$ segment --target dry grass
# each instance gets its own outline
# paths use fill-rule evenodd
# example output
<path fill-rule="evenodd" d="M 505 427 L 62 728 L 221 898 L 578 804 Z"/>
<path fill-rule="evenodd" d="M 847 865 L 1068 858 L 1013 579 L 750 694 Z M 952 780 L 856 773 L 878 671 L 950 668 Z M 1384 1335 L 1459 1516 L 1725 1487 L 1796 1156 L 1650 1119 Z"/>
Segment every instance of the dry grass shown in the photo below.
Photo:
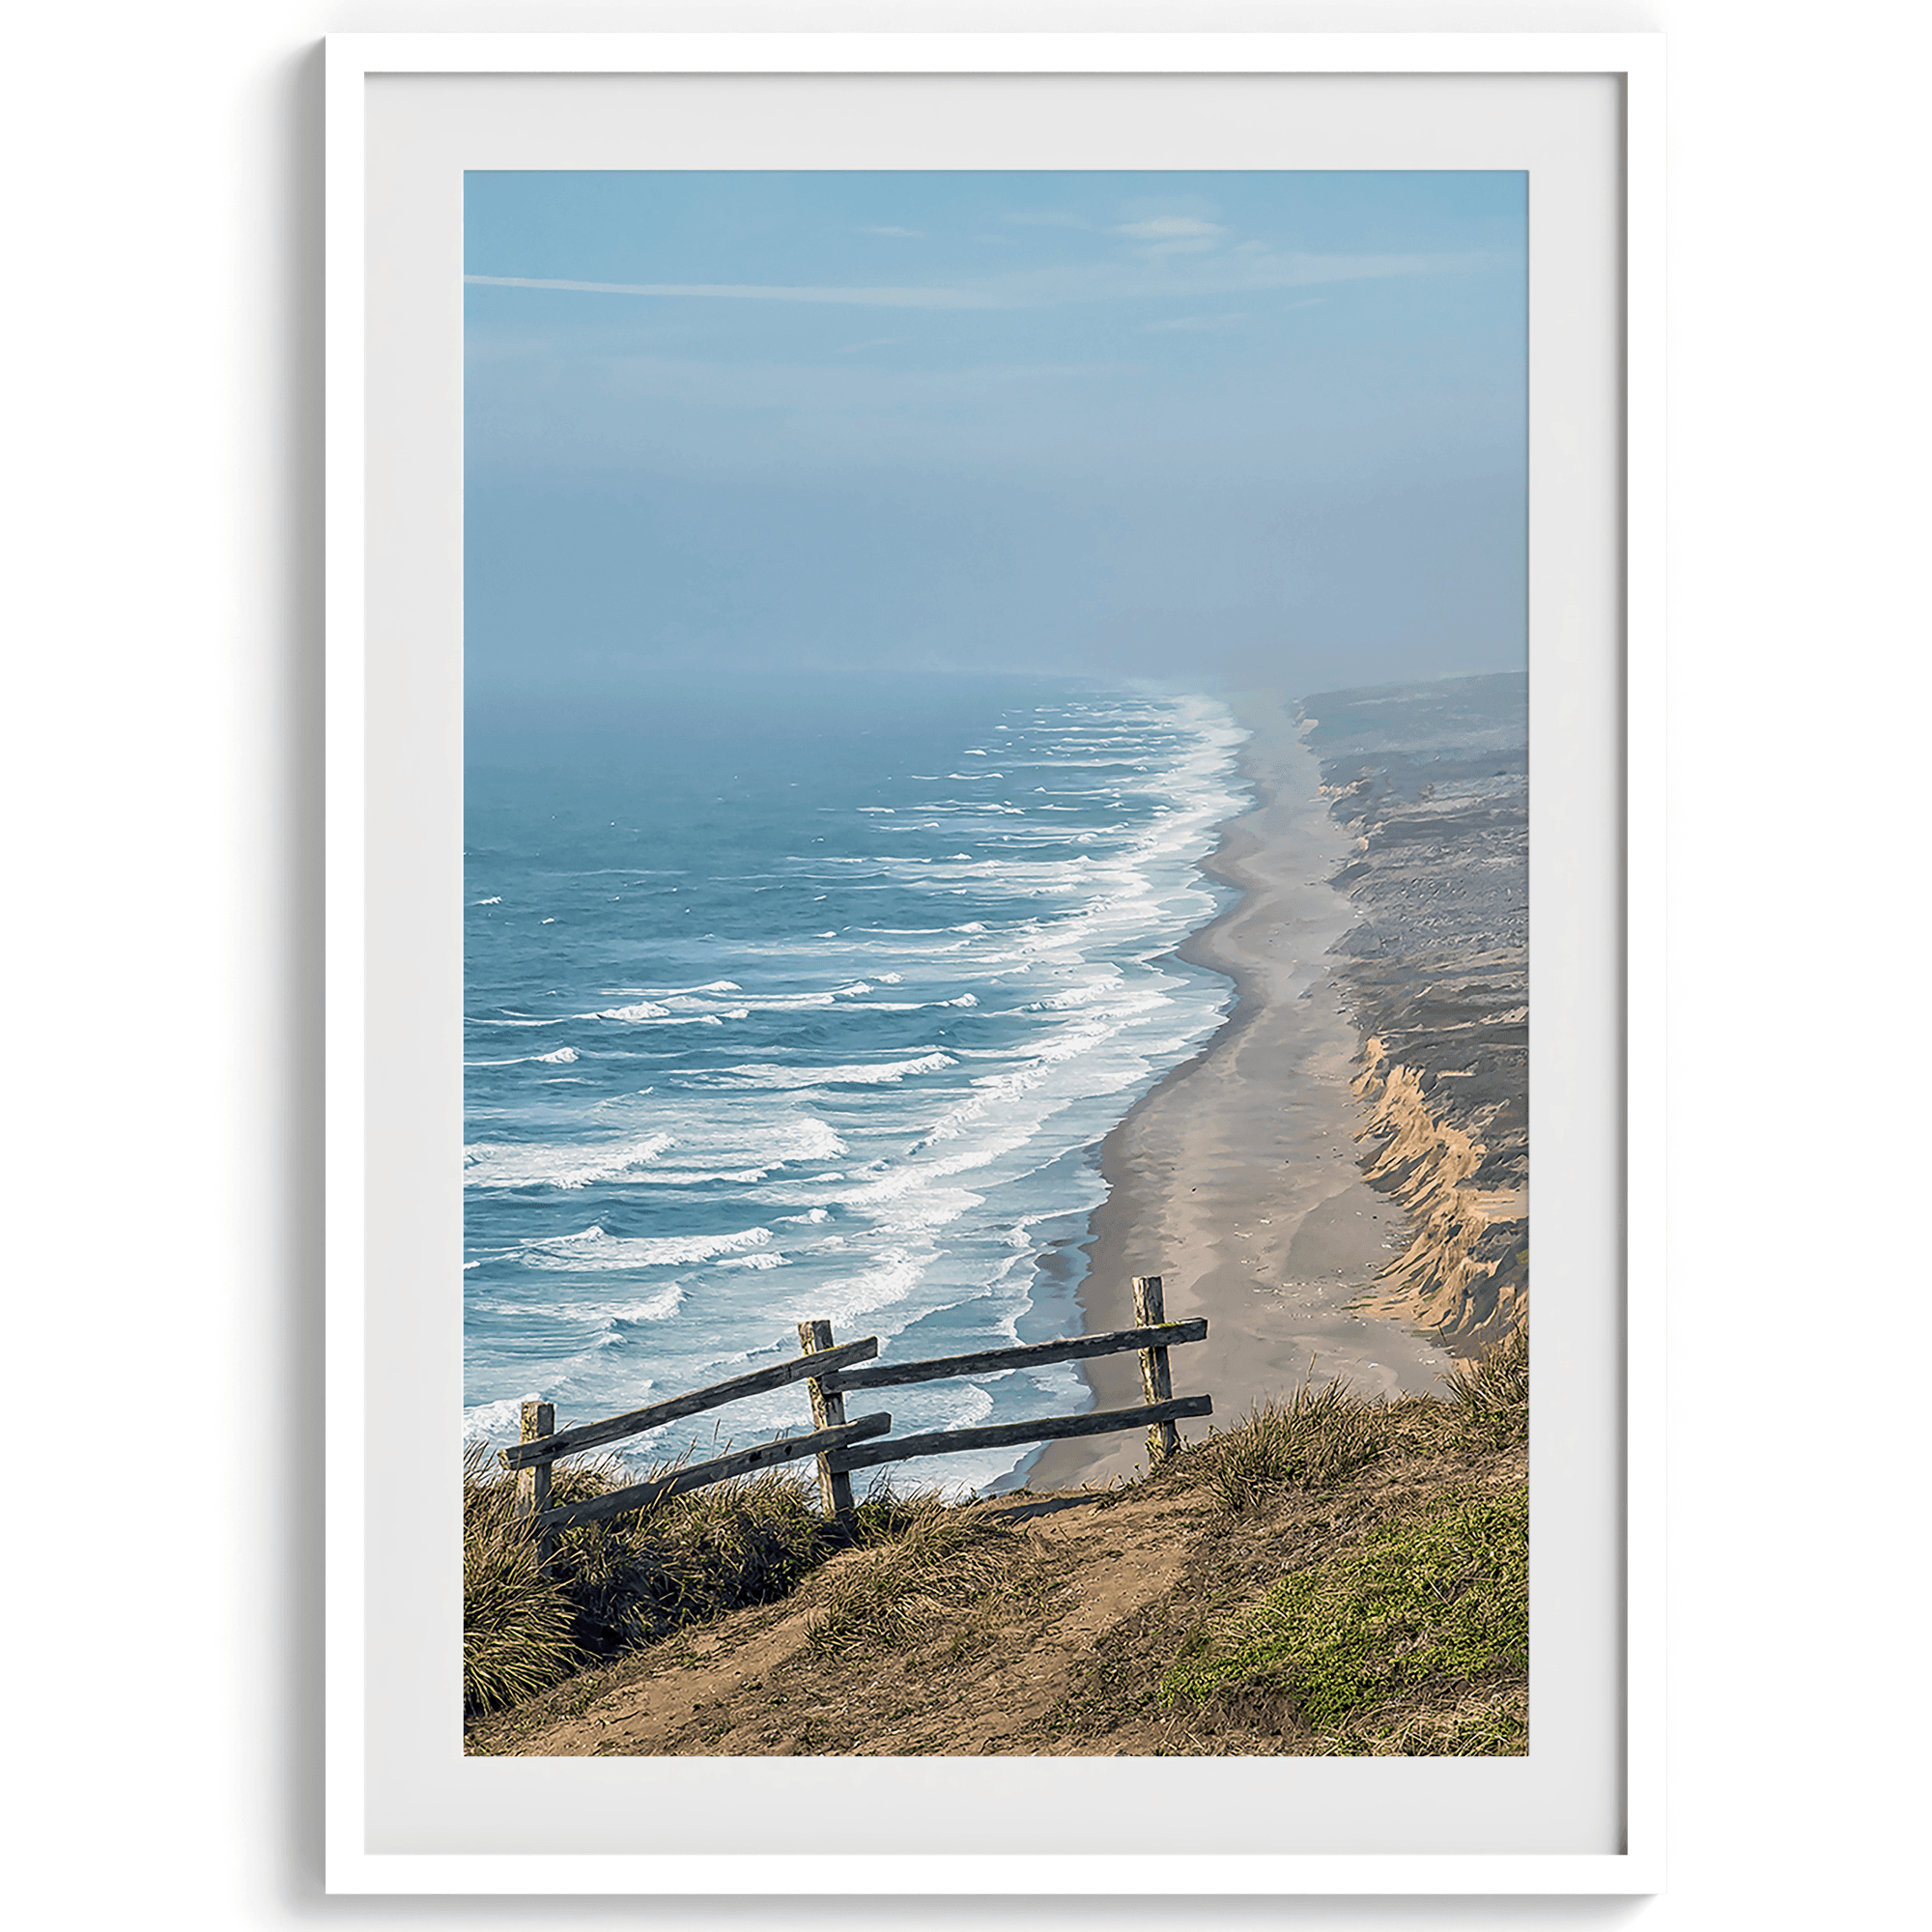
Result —
<path fill-rule="evenodd" d="M 823 1517 L 812 1477 L 787 1469 L 721 1483 L 652 1506 L 562 1532 L 548 1567 L 538 1565 L 533 1538 L 515 1513 L 515 1477 L 499 1469 L 487 1448 L 467 1454 L 464 1472 L 465 1563 L 465 1708 L 470 1715 L 500 1710 L 527 1699 L 581 1670 L 740 1607 L 782 1598 L 831 1556 L 852 1547 L 890 1542 L 939 1507 L 931 1498 L 900 1497 L 888 1484 L 876 1487 L 846 1524 Z M 635 1472 L 614 1462 L 582 1460 L 554 1465 L 552 1499 L 556 1504 L 587 1499 L 639 1481 Z M 650 1473 L 669 1474 L 675 1462 Z"/>
<path fill-rule="evenodd" d="M 1224 1510 L 1236 1515 L 1288 1489 L 1313 1489 L 1332 1485 L 1379 1456 L 1386 1441 L 1386 1404 L 1355 1399 L 1345 1382 L 1338 1378 L 1316 1391 L 1306 1382 L 1284 1403 L 1262 1403 L 1238 1427 L 1210 1438 L 1194 1453 L 1199 1476 Z"/>
<path fill-rule="evenodd" d="M 483 1460 L 488 1452 L 477 1448 L 465 1456 L 464 1689 L 467 1711 L 501 1709 L 529 1698 L 591 1661 L 591 1654 L 576 1641 L 574 1608 L 562 1586 L 539 1567 L 534 1543 L 513 1519 L 514 1482 L 489 1482 Z"/>
<path fill-rule="evenodd" d="M 809 1630 L 809 1647 L 816 1654 L 852 1659 L 909 1649 L 944 1634 L 957 1655 L 973 1642 L 975 1634 L 1044 1602 L 1056 1586 L 1043 1541 L 1034 1531 L 991 1518 L 973 1505 L 951 1506 L 929 1497 L 912 1508 L 898 1535 L 864 1562 L 847 1567 L 831 1585 Z"/>
<path fill-rule="evenodd" d="M 823 1524 L 795 1485 L 769 1478 L 719 1487 L 563 1533 L 549 1566 L 538 1565 L 533 1538 L 515 1514 L 515 1479 L 495 1467 L 484 1450 L 465 1460 L 466 1708 L 490 1711 L 525 1699 L 585 1665 L 736 1605 L 781 1593 L 823 1557 Z M 606 1493 L 635 1479 L 618 1464 L 560 1463 L 554 1472 L 553 1502 L 565 1503 Z"/>
<path fill-rule="evenodd" d="M 771 1472 L 687 1493 L 651 1508 L 568 1530 L 560 1536 L 551 1566 L 576 1607 L 578 1636 L 586 1649 L 605 1658 L 742 1605 L 781 1597 L 841 1545 L 818 1511 L 815 1492 L 787 1472 Z M 629 1472 L 597 1471 L 606 1488 L 623 1487 Z"/>
<path fill-rule="evenodd" d="M 1485 1755 L 1526 1749 L 1522 1517 L 1528 1387 L 1526 1340 L 1515 1336 L 1448 1378 L 1444 1398 L 1359 1399 L 1341 1383 L 1293 1391 L 1116 1492 L 1063 1501 L 1029 1522 L 1005 1510 L 875 1490 L 846 1525 L 824 1520 L 809 1473 L 741 1480 L 565 1534 L 547 1576 L 512 1515 L 513 1483 L 480 1463 L 466 1471 L 469 1605 L 465 1690 L 471 1714 L 518 1707 L 471 1730 L 478 1750 L 512 1748 L 618 1688 L 686 1669 L 724 1673 L 705 1690 L 704 1719 L 679 1719 L 656 1748 L 914 1752 L 969 1749 L 1207 1754 Z M 1090 1622 L 1126 1548 L 1145 1548 L 1152 1520 L 1173 1578 L 1104 1626 Z M 663 1640 L 702 1627 L 760 1654 L 755 1675 L 733 1678 L 714 1650 Z M 600 1493 L 635 1472 L 560 1464 L 558 1499 Z M 1131 1501 L 1126 1533 L 1099 1528 Z M 1045 1677 L 1037 1709 L 1011 1705 Z M 1071 1615 L 1090 1619 L 1069 1642 Z"/>
<path fill-rule="evenodd" d="M 1392 1699 L 1348 1719 L 1316 1738 L 1308 1752 L 1313 1756 L 1491 1756 L 1525 1754 L 1528 1747 L 1528 1698 L 1524 1683 L 1503 1677 L 1435 1702 Z"/>
<path fill-rule="evenodd" d="M 1458 1415 L 1466 1428 L 1499 1444 L 1526 1439 L 1529 1381 L 1529 1328 L 1524 1321 L 1473 1362 L 1461 1367 L 1445 1378 Z"/>

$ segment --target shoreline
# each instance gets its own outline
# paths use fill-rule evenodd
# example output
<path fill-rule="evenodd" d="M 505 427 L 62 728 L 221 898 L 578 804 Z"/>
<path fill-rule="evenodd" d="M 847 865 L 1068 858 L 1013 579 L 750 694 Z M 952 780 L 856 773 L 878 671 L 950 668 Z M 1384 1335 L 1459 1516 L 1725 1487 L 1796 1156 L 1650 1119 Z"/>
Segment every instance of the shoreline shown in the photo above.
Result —
<path fill-rule="evenodd" d="M 1205 1047 L 1143 1096 L 1102 1142 L 1100 1168 L 1109 1192 L 1088 1220 L 1089 1265 L 1078 1293 L 1084 1333 L 1132 1325 L 1132 1275 L 1162 1275 L 1167 1319 L 1208 1318 L 1208 1337 L 1171 1355 L 1176 1394 L 1209 1393 L 1214 1418 L 1179 1425 L 1189 1439 L 1239 1421 L 1259 1402 L 1341 1376 L 1361 1395 L 1429 1391 L 1451 1364 L 1441 1344 L 1399 1321 L 1353 1312 L 1410 1236 L 1405 1210 L 1367 1181 L 1356 1148 L 1365 1111 L 1352 1089 L 1363 1043 L 1349 1015 L 1332 948 L 1360 914 L 1329 881 L 1349 863 L 1349 841 L 1321 792 L 1320 765 L 1279 696 L 1248 693 L 1230 706 L 1251 734 L 1236 757 L 1257 803 L 1224 824 L 1202 870 L 1239 891 L 1240 898 L 1175 949 L 1179 957 L 1225 974 L 1236 983 L 1236 1005 Z M 1145 1438 L 1128 1433 L 1047 1444 L 1014 1475 L 1034 1490 L 1110 1484 L 1145 1466 Z M 1141 1401 L 1138 1357 L 1131 1353 L 1084 1364 L 1096 1407 L 1128 1406 Z"/>

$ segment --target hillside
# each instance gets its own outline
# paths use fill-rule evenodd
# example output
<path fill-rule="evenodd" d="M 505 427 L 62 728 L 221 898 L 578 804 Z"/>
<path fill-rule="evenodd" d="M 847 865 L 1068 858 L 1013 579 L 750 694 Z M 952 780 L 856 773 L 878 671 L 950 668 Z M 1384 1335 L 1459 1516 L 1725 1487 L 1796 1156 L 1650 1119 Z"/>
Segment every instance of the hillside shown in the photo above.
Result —
<path fill-rule="evenodd" d="M 766 1567 L 768 1600 L 695 1619 L 508 1709 L 469 1719 L 466 1749 L 482 1754 L 1511 1754 L 1526 1749 L 1526 1348 L 1519 1342 L 1491 1354 L 1444 1398 L 1358 1403 L 1340 1391 L 1305 1392 L 1189 1449 L 1138 1481 L 1106 1490 L 1019 1494 L 959 1505 L 903 1504 L 864 1542 L 787 1578 Z"/>

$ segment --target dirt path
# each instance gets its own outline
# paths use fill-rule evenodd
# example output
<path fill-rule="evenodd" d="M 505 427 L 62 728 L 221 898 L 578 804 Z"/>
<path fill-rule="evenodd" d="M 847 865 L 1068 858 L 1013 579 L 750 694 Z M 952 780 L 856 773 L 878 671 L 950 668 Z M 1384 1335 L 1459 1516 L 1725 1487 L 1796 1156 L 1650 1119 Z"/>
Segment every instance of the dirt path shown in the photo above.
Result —
<path fill-rule="evenodd" d="M 1056 1747 L 1025 1736 L 1075 1689 L 1075 1675 L 1105 1633 L 1177 1590 L 1203 1504 L 1187 1494 L 1078 1492 L 988 1506 L 985 1519 L 1025 1530 L 1021 1566 L 1034 1582 L 1038 1614 L 1009 1617 L 953 1646 L 937 1672 L 929 1656 L 883 1656 L 862 1668 L 825 1664 L 809 1650 L 809 1634 L 845 1572 L 871 1559 L 864 1549 L 837 1558 L 783 1605 L 737 1613 L 693 1635 L 598 1674 L 582 1710 L 547 1717 L 541 1709 L 487 1726 L 472 1743 L 494 1751 L 526 1755 L 776 1754 L 836 1750 L 868 1754 L 1019 1752 Z M 583 1690 L 542 1701 L 577 1703 Z M 971 1679 L 971 1697 L 960 1696 L 962 1673 Z"/>

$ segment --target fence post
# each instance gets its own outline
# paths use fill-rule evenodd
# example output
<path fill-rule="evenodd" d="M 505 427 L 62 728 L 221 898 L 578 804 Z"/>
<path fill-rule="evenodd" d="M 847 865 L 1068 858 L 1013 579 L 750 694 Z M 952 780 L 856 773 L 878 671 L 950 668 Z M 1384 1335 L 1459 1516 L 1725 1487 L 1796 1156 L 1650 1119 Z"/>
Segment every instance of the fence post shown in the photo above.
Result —
<path fill-rule="evenodd" d="M 821 1452 L 816 1461 L 822 1507 L 828 1516 L 849 1517 L 855 1508 L 849 1473 L 832 1471 L 829 1457 Z M 807 1378 L 815 1431 L 843 1424 L 847 1421 L 842 1394 L 828 1392 L 818 1378 Z M 798 1331 L 802 1353 L 810 1354 L 834 1347 L 832 1324 L 826 1321 L 799 1322 Z"/>
<path fill-rule="evenodd" d="M 517 1471 L 516 1516 L 522 1520 L 531 1520 L 550 1507 L 553 1464 L 546 1462 L 527 1466 Z M 554 1404 L 532 1400 L 522 1403 L 520 1441 L 526 1443 L 555 1434 L 555 1412 Z M 538 1532 L 538 1561 L 547 1563 L 554 1548 L 554 1532 Z"/>
<path fill-rule="evenodd" d="M 1173 1399 L 1168 1349 L 1155 1346 L 1139 1351 L 1144 1400 L 1151 1405 Z M 1136 1326 L 1155 1326 L 1165 1322 L 1162 1276 L 1132 1277 Z M 1149 1431 L 1148 1447 L 1151 1462 L 1157 1463 L 1178 1451 L 1180 1445 L 1178 1430 L 1172 1421 L 1164 1421 Z"/>

